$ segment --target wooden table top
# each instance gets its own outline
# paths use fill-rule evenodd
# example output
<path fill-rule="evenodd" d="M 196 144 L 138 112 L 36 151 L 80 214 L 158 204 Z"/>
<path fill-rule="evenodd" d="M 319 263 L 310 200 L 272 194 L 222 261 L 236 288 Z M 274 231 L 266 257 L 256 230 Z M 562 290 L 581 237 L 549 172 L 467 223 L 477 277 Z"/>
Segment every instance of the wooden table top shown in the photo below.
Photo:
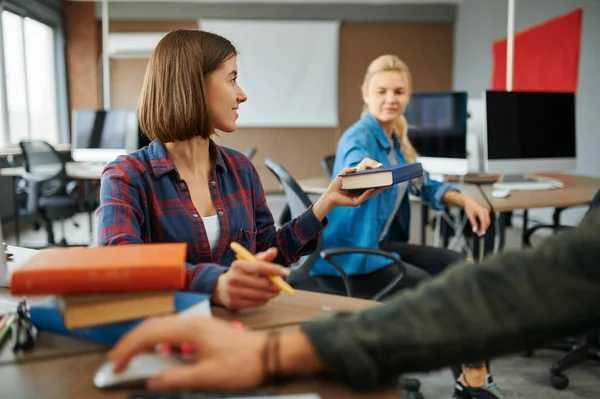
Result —
<path fill-rule="evenodd" d="M 600 187 L 600 178 L 574 175 L 557 173 L 539 173 L 538 175 L 562 181 L 564 185 L 564 188 L 545 190 L 521 191 L 512 191 L 508 197 L 501 199 L 492 198 L 491 193 L 493 190 L 492 185 L 482 185 L 481 187 L 496 212 L 504 212 L 523 209 L 546 208 L 563 208 L 575 206 L 587 206 Z"/>
<path fill-rule="evenodd" d="M 121 389 L 102 391 L 93 386 L 93 375 L 106 360 L 108 346 L 40 331 L 35 348 L 27 353 L 15 355 L 12 351 L 12 344 L 8 341 L 0 351 L 0 398 L 91 398 L 126 398 L 131 390 Z M 302 291 L 297 291 L 294 297 L 283 294 L 262 308 L 234 312 L 220 307 L 212 307 L 213 316 L 228 320 L 236 320 L 242 322 L 247 329 L 264 329 L 290 327 L 313 318 L 326 315 L 339 310 L 359 310 L 379 304 L 373 301 Z M 398 398 L 397 389 L 391 388 L 363 395 L 352 392 L 339 384 L 315 376 L 295 380 L 275 388 L 267 388 L 282 393 L 297 393 L 318 392 L 325 398 Z M 15 263 L 21 263 L 35 251 L 14 247 L 9 247 L 15 255 Z M 0 289 L 0 298 L 11 299 L 7 289 Z"/>
<path fill-rule="evenodd" d="M 84 398 L 126 398 L 130 390 L 120 389 L 101 391 L 93 386 L 93 375 L 106 360 L 107 346 L 49 333 L 40 332 L 36 348 L 30 352 L 15 357 L 9 345 L 4 346 L 0 355 L 0 381 L 11 381 L 10 384 L 0 384 L 0 398 L 32 397 L 75 399 Z M 219 308 L 213 308 L 213 315 L 224 319 L 241 321 L 247 328 L 254 329 L 273 328 L 294 325 L 312 318 L 330 313 L 334 310 L 355 310 L 377 305 L 371 301 L 301 291 L 297 291 L 297 295 L 293 297 L 281 296 L 262 309 L 234 312 Z M 299 393 L 318 392 L 325 398 L 378 398 L 387 399 L 398 398 L 397 390 L 392 387 L 362 395 L 351 391 L 341 385 L 316 376 L 311 376 L 291 381 L 276 387 L 268 387 L 264 389 L 281 393 Z"/>

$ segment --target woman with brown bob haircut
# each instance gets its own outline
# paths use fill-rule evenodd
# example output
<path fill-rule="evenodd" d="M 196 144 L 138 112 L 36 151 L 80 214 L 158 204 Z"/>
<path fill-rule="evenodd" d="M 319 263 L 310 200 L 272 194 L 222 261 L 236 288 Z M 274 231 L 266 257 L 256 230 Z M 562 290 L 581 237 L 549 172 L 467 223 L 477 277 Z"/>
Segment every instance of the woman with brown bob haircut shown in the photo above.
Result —
<path fill-rule="evenodd" d="M 212 294 L 214 302 L 236 309 L 263 306 L 280 292 L 264 275 L 288 275 L 286 266 L 315 250 L 318 237 L 326 225 L 326 215 L 337 206 L 357 206 L 378 192 L 371 190 L 356 195 L 341 191 L 341 179 L 335 179 L 318 201 L 301 215 L 277 230 L 267 204 L 258 173 L 248 158 L 234 150 L 217 145 L 211 138 L 216 130 L 228 133 L 235 131 L 239 105 L 248 99 L 237 83 L 236 49 L 229 40 L 215 34 L 194 30 L 177 30 L 166 35 L 158 44 L 149 61 L 139 101 L 139 121 L 144 134 L 153 141 L 147 146 L 131 154 L 119 157 L 105 168 L 101 180 L 98 244 L 109 245 L 174 242 L 188 243 L 186 287 L 190 290 Z M 234 240 L 258 255 L 259 262 L 237 261 L 230 245 Z M 363 168 L 371 166 L 365 161 Z"/>

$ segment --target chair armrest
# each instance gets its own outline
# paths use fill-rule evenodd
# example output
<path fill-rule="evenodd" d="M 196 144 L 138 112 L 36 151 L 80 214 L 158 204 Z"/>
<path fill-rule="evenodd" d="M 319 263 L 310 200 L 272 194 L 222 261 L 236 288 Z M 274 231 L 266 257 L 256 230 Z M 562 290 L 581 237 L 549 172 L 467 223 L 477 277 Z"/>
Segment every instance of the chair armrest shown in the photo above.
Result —
<path fill-rule="evenodd" d="M 25 172 L 21 176 L 27 183 L 28 190 L 27 199 L 27 212 L 32 215 L 36 214 L 38 210 L 38 202 L 40 195 L 41 188 L 44 182 L 52 180 L 56 176 L 36 174 Z"/>
<path fill-rule="evenodd" d="M 339 247 L 320 251 L 320 255 L 323 259 L 331 264 L 340 274 L 344 283 L 347 296 L 352 297 L 352 287 L 348 276 L 341 265 L 332 259 L 335 256 L 360 253 L 360 254 L 364 254 L 382 256 L 390 259 L 397 265 L 400 271 L 397 277 L 371 298 L 373 300 L 378 300 L 388 293 L 399 283 L 406 273 L 406 269 L 400 260 L 389 253 L 389 252 L 377 249 L 356 247 Z"/>
<path fill-rule="evenodd" d="M 67 183 L 65 187 L 65 191 L 67 195 L 72 195 L 75 190 L 79 184 L 80 183 L 76 180 L 72 180 Z"/>

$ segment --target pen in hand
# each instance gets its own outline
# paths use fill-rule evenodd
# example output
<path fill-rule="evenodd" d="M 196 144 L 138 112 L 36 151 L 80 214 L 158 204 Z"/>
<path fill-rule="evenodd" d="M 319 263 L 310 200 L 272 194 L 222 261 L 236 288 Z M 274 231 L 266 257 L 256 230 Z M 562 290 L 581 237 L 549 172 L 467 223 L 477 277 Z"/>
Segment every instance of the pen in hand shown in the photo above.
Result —
<path fill-rule="evenodd" d="M 230 245 L 231 249 L 235 252 L 238 260 L 243 260 L 247 261 L 258 262 L 257 258 L 245 248 L 237 242 L 232 242 Z M 266 276 L 273 284 L 283 291 L 289 295 L 294 296 L 296 291 L 284 280 L 279 276 Z"/>

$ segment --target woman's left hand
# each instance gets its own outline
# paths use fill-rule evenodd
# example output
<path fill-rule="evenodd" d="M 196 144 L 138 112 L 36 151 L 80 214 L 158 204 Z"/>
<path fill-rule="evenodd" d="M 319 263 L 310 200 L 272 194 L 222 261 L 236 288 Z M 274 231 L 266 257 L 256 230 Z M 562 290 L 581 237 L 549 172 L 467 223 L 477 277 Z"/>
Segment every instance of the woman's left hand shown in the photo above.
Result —
<path fill-rule="evenodd" d="M 382 164 L 369 158 L 365 158 L 355 167 L 345 167 L 330 184 L 326 192 L 321 197 L 313 207 L 313 211 L 319 220 L 323 220 L 327 213 L 337 206 L 342 206 L 357 207 L 368 199 L 380 193 L 387 187 L 374 189 L 360 190 L 342 190 L 342 179 L 339 175 L 369 169 L 374 169 L 381 168 Z"/>
<path fill-rule="evenodd" d="M 484 235 L 490 224 L 490 219 L 489 210 L 479 205 L 474 199 L 467 197 L 464 200 L 464 205 L 463 207 L 466 215 L 473 228 L 473 231 L 480 235 Z"/>

